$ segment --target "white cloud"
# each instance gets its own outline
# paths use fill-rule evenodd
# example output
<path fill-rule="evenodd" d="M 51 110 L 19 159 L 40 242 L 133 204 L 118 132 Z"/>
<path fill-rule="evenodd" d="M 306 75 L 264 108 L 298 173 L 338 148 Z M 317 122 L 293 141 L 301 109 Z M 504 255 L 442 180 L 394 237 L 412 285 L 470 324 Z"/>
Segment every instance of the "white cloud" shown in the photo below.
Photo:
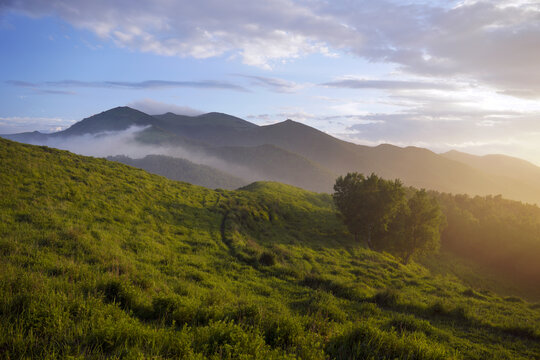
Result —
<path fill-rule="evenodd" d="M 3 7 L 21 11 L 34 16 L 56 14 L 77 27 L 91 30 L 99 36 L 113 41 L 119 46 L 169 56 L 206 58 L 224 55 L 241 57 L 243 63 L 269 69 L 274 61 L 293 58 L 312 53 L 330 54 L 326 43 L 345 43 L 344 39 L 350 38 L 350 30 L 338 23 L 332 18 L 316 13 L 316 9 L 301 3 L 288 0 L 277 0 L 270 2 L 243 0 L 222 1 L 218 0 L 183 1 L 168 1 L 150 2 L 142 0 L 127 1 L 121 0 L 112 1 L 108 0 L 87 1 L 59 0 L 52 2 L 45 0 L 30 0 L 25 2 L 9 1 Z"/>
<path fill-rule="evenodd" d="M 311 84 L 301 84 L 291 81 L 279 78 L 268 77 L 252 75 L 237 74 L 237 76 L 251 80 L 251 84 L 255 86 L 259 86 L 270 90 L 275 92 L 284 93 L 290 93 L 295 92 L 307 87 L 311 86 Z"/>
<path fill-rule="evenodd" d="M 10 134 L 35 131 L 37 130 L 41 132 L 48 133 L 63 130 L 71 125 L 76 121 L 57 118 L 35 117 L 0 117 L 0 134 Z"/>
<path fill-rule="evenodd" d="M 150 2 L 142 0 L 59 0 L 53 1 L 43 0 L 11 1 L 3 1 L 2 8 L 21 11 L 33 16 L 58 15 L 75 26 L 89 30 L 121 47 L 168 56 L 203 58 L 222 56 L 241 59 L 243 63 L 268 69 L 276 62 L 291 60 L 313 53 L 333 56 L 335 52 L 348 52 L 372 61 L 395 63 L 405 72 L 438 78 L 461 77 L 493 86 L 503 92 L 517 96 L 540 97 L 540 6 L 534 2 L 502 0 L 466 1 L 414 1 L 402 2 L 394 0 L 366 1 L 279 0 L 271 1 L 231 0 L 167 1 Z"/>

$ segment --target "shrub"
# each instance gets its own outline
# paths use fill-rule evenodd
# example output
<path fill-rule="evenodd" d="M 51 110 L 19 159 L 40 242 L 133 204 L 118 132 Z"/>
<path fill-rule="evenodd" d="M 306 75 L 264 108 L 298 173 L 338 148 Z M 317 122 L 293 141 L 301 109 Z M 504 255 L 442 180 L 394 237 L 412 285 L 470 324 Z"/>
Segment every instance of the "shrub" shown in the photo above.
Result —
<path fill-rule="evenodd" d="M 154 319 L 160 319 L 167 323 L 171 322 L 173 320 L 173 316 L 174 312 L 178 310 L 178 300 L 176 297 L 168 296 L 163 296 L 161 297 L 157 297 L 152 300 L 152 311 Z"/>
<path fill-rule="evenodd" d="M 136 304 L 136 297 L 132 289 L 127 285 L 123 282 L 117 279 L 113 279 L 102 283 L 98 285 L 98 289 L 103 295 L 105 302 L 118 304 L 121 308 L 126 309 L 134 309 Z"/>
<path fill-rule="evenodd" d="M 298 345 L 298 341 L 303 333 L 302 325 L 294 318 L 290 317 L 283 317 L 281 318 L 275 319 L 265 326 L 264 332 L 264 336 L 266 343 L 273 347 L 277 347 L 285 349 Z"/>
<path fill-rule="evenodd" d="M 313 289 L 318 289 L 323 290 L 332 294 L 337 297 L 350 300 L 362 300 L 362 298 L 355 288 L 346 285 L 338 281 L 331 280 L 321 276 L 310 274 L 305 276 L 303 280 L 301 281 L 301 285 L 306 286 Z"/>
<path fill-rule="evenodd" d="M 469 297 L 470 297 L 478 299 L 482 299 L 482 300 L 486 298 L 486 297 L 476 292 L 472 289 L 467 289 L 462 292 L 462 295 Z"/>
<path fill-rule="evenodd" d="M 380 291 L 379 291 L 374 295 L 373 300 L 375 303 L 382 307 L 390 307 L 394 306 L 398 303 L 399 299 L 399 292 L 396 290 L 391 288 L 387 288 L 387 289 Z"/>
<path fill-rule="evenodd" d="M 246 305 L 241 305 L 237 307 L 226 316 L 227 318 L 236 322 L 237 323 L 245 324 L 251 326 L 256 326 L 260 324 L 262 320 L 262 310 L 259 306 L 251 304 L 244 304 Z"/>
<path fill-rule="evenodd" d="M 462 306 L 452 307 L 447 303 L 441 301 L 437 301 L 428 308 L 428 309 L 433 315 L 449 317 L 459 320 L 466 321 L 471 320 L 468 311 Z"/>
<path fill-rule="evenodd" d="M 239 358 L 265 358 L 264 354 L 269 350 L 260 335 L 247 331 L 231 322 L 221 321 L 216 322 L 212 322 L 207 326 L 197 329 L 194 337 L 193 346 L 196 351 L 201 353 L 206 357 L 226 359 Z"/>
<path fill-rule="evenodd" d="M 510 297 L 505 297 L 504 300 L 508 302 L 521 303 L 524 301 L 521 298 L 513 296 L 508 296 Z"/>
<path fill-rule="evenodd" d="M 405 315 L 399 314 L 387 323 L 387 326 L 396 330 L 401 333 L 402 332 L 422 332 L 428 335 L 433 334 L 433 328 L 429 322 L 425 320 L 418 319 L 413 316 L 409 315 Z"/>
<path fill-rule="evenodd" d="M 259 256 L 258 261 L 261 265 L 268 266 L 270 266 L 275 265 L 276 261 L 276 257 L 273 253 L 265 251 Z"/>
<path fill-rule="evenodd" d="M 514 325 L 510 325 L 512 326 L 507 326 L 503 327 L 503 331 L 508 334 L 518 337 L 527 339 L 532 340 L 536 340 L 540 341 L 540 333 L 537 332 L 534 328 L 526 326 Z"/>

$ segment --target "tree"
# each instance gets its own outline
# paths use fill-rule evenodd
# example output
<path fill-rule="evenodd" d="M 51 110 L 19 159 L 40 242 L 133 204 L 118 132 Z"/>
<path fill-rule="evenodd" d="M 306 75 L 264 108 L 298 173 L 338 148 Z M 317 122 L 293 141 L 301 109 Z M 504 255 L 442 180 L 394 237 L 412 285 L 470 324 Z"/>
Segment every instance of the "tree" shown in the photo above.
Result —
<path fill-rule="evenodd" d="M 348 173 L 345 177 L 341 176 L 335 181 L 333 198 L 336 205 L 343 217 L 344 221 L 350 232 L 354 234 L 356 242 L 359 240 L 359 235 L 363 235 L 369 249 L 379 248 L 379 241 L 397 212 L 404 200 L 405 196 L 404 190 L 399 180 L 391 181 L 383 179 L 372 173 L 367 179 L 364 175 L 356 173 Z"/>
<path fill-rule="evenodd" d="M 414 192 L 415 193 L 401 208 L 391 225 L 387 236 L 389 249 L 394 252 L 402 258 L 404 263 L 408 263 L 410 259 L 414 254 L 422 252 L 434 252 L 439 249 L 441 229 L 444 223 L 444 216 L 436 199 L 432 197 L 424 190 Z"/>

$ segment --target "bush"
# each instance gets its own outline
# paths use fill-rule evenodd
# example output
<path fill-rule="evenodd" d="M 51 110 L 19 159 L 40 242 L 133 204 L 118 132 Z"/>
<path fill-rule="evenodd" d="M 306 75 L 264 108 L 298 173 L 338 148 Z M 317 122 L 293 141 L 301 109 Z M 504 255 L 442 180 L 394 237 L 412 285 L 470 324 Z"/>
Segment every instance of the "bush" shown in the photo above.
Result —
<path fill-rule="evenodd" d="M 373 300 L 375 303 L 382 307 L 390 307 L 394 306 L 398 303 L 399 299 L 399 293 L 396 289 L 387 288 L 387 289 L 380 291 L 379 291 L 374 295 Z"/>
<path fill-rule="evenodd" d="M 510 297 L 506 297 L 505 296 L 504 301 L 509 302 L 517 303 L 521 303 L 524 301 L 521 298 L 513 296 L 508 296 Z"/>
<path fill-rule="evenodd" d="M 317 290 L 318 289 L 323 290 L 332 294 L 337 297 L 349 300 L 362 300 L 362 297 L 358 293 L 355 288 L 346 285 L 340 282 L 331 280 L 321 276 L 315 275 L 306 275 L 302 281 L 301 280 L 301 285 Z"/>
<path fill-rule="evenodd" d="M 157 297 L 152 300 L 152 311 L 154 319 L 158 319 L 162 320 L 166 323 L 170 323 L 173 319 L 173 314 L 177 311 L 179 302 L 177 297 L 167 296 Z"/>
<path fill-rule="evenodd" d="M 273 347 L 278 347 L 284 349 L 295 347 L 298 343 L 299 338 L 303 335 L 303 330 L 301 324 L 296 319 L 288 317 L 284 317 L 273 320 L 265 326 L 264 332 L 264 336 L 266 343 Z"/>
<path fill-rule="evenodd" d="M 259 256 L 258 260 L 259 264 L 266 266 L 270 266 L 275 265 L 276 261 L 276 257 L 275 254 L 265 251 Z"/>
<path fill-rule="evenodd" d="M 194 337 L 193 346 L 196 351 L 201 353 L 206 357 L 225 359 L 240 358 L 265 358 L 264 354 L 270 352 L 260 335 L 246 331 L 241 327 L 230 322 L 220 321 L 212 322 L 207 326 L 197 329 Z"/>
<path fill-rule="evenodd" d="M 409 315 L 403 315 L 399 314 L 401 315 L 396 315 L 393 319 L 388 322 L 387 325 L 390 329 L 394 329 L 401 333 L 404 332 L 422 332 L 427 335 L 433 334 L 433 328 L 429 322 L 425 320 L 418 319 L 413 316 Z"/>
<path fill-rule="evenodd" d="M 432 315 L 450 317 L 459 320 L 466 321 L 471 320 L 468 311 L 462 306 L 453 307 L 446 303 L 441 301 L 437 301 L 428 308 Z"/>
<path fill-rule="evenodd" d="M 258 306 L 250 304 L 242 305 L 237 307 L 226 316 L 229 319 L 235 321 L 235 323 L 239 323 L 244 324 L 251 326 L 257 326 L 261 323 L 262 319 L 262 309 Z"/>
<path fill-rule="evenodd" d="M 476 292 L 472 289 L 467 289 L 462 292 L 462 295 L 469 297 L 475 298 L 478 299 L 486 299 L 486 297 Z"/>
<path fill-rule="evenodd" d="M 513 325 L 511 326 L 507 326 L 503 327 L 503 331 L 508 334 L 518 337 L 527 339 L 532 340 L 536 340 L 540 341 L 540 333 L 537 332 L 534 328 L 526 326 Z"/>
<path fill-rule="evenodd" d="M 113 279 L 102 283 L 98 285 L 98 289 L 103 295 L 104 301 L 110 303 L 114 303 L 118 305 L 124 309 L 134 309 L 136 306 L 136 297 L 132 289 L 125 283 L 117 279 Z"/>

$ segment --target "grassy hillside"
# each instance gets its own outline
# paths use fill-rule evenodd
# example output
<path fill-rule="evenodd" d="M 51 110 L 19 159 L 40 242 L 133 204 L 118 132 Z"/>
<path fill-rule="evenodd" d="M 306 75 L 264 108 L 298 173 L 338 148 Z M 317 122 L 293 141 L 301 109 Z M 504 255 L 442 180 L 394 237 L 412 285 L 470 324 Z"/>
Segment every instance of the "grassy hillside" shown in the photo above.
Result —
<path fill-rule="evenodd" d="M 30 358 L 195 358 L 415 359 L 531 359 L 540 358 L 540 306 L 515 298 L 505 298 L 465 286 L 454 278 L 433 275 L 417 264 L 402 265 L 389 255 L 371 252 L 353 243 L 335 214 L 330 197 L 275 183 L 256 183 L 236 191 L 215 191 L 174 181 L 114 162 L 74 155 L 63 151 L 20 144 L 0 139 L 0 340 L 0 356 L 7 359 Z"/>

